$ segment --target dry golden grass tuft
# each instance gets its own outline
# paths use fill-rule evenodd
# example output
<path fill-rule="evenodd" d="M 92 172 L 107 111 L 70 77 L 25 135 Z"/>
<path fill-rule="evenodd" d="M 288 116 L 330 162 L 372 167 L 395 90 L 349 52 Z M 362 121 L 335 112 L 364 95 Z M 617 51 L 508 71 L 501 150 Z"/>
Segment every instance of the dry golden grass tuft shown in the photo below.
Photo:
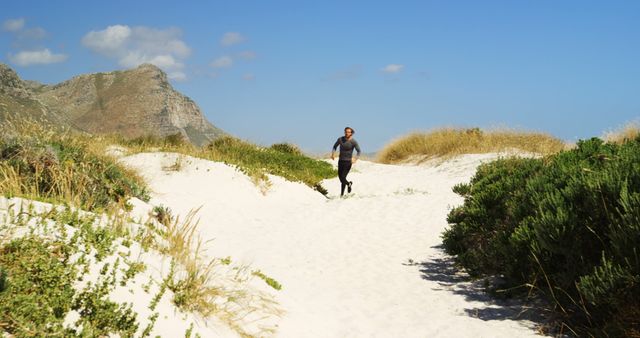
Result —
<path fill-rule="evenodd" d="M 104 155 L 104 145 L 85 134 L 70 131 L 35 120 L 21 119 L 19 120 L 7 120 L 0 124 L 0 192 L 5 196 L 20 196 L 50 202 L 62 202 L 81 207 L 86 210 L 95 210 L 107 208 L 113 204 L 122 205 L 129 197 L 134 196 L 146 199 L 146 191 L 142 179 L 133 171 L 117 164 L 115 160 Z"/>
<path fill-rule="evenodd" d="M 203 319 L 212 316 L 219 318 L 243 337 L 260 336 L 269 336 L 275 333 L 275 327 L 268 324 L 261 325 L 257 328 L 251 328 L 251 324 L 246 324 L 246 318 L 253 316 L 258 321 L 267 318 L 279 317 L 283 312 L 270 295 L 248 287 L 248 281 L 251 277 L 250 271 L 247 266 L 242 266 L 225 269 L 220 268 L 230 265 L 230 259 L 208 258 L 204 249 L 203 242 L 197 234 L 197 229 L 199 222 L 195 218 L 200 208 L 190 211 L 182 221 L 177 217 L 172 219 L 171 212 L 166 208 L 156 208 L 156 217 L 164 226 L 164 230 L 161 235 L 165 243 L 158 243 L 159 251 L 170 256 L 176 264 L 174 272 L 167 281 L 168 287 L 174 294 L 173 303 L 182 310 L 199 314 Z M 234 270 L 230 275 L 229 269 Z"/>
<path fill-rule="evenodd" d="M 397 163 L 417 157 L 420 159 L 445 158 L 463 154 L 511 151 L 533 153 L 543 155 L 547 155 L 556 153 L 567 148 L 565 142 L 547 134 L 542 133 L 517 131 L 504 129 L 485 132 L 477 128 L 444 128 L 426 132 L 417 132 L 400 138 L 392 142 L 383 148 L 378 155 L 377 161 L 384 163 Z"/>
<path fill-rule="evenodd" d="M 637 138 L 640 134 L 640 120 L 627 123 L 622 127 L 614 131 L 606 132 L 602 138 L 607 142 L 613 142 L 611 143 L 621 144 L 633 139 Z"/>

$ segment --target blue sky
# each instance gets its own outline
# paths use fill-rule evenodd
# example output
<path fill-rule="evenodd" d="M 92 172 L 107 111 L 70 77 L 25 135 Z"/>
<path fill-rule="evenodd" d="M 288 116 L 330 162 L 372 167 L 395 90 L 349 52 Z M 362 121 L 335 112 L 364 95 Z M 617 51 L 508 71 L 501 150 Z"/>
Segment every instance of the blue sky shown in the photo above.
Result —
<path fill-rule="evenodd" d="M 395 138 L 410 132 L 447 126 L 492 128 L 503 127 L 546 132 L 568 141 L 597 136 L 640 118 L 640 1 L 274 1 L 25 1 L 6 2 L 0 15 L 0 61 L 13 67 L 22 78 L 53 84 L 83 73 L 127 69 L 143 62 L 152 62 L 167 71 L 175 88 L 195 100 L 212 123 L 241 138 L 265 145 L 284 141 L 296 143 L 305 150 L 315 152 L 328 151 L 345 126 L 352 126 L 364 151 L 373 152 Z"/>

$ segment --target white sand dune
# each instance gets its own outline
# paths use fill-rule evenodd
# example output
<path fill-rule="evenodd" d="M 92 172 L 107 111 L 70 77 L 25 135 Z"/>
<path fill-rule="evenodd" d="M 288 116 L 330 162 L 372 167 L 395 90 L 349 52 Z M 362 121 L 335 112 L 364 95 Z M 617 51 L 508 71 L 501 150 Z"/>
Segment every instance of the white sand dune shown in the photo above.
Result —
<path fill-rule="evenodd" d="M 323 182 L 329 193 L 329 199 L 302 184 L 290 182 L 278 177 L 271 177 L 272 186 L 265 195 L 242 173 L 227 165 L 188 157 L 184 158 L 179 172 L 165 169 L 176 162 L 177 154 L 145 153 L 122 158 L 124 163 L 139 170 L 147 179 L 153 192 L 150 204 L 168 206 L 175 214 L 184 215 L 201 206 L 199 231 L 204 240 L 208 240 L 208 254 L 219 257 L 231 256 L 234 261 L 251 265 L 282 284 L 282 291 L 271 291 L 285 312 L 278 320 L 277 337 L 525 337 L 538 335 L 532 322 L 517 318 L 519 305 L 494 304 L 476 285 L 462 280 L 441 248 L 441 234 L 446 225 L 446 216 L 452 206 L 461 205 L 462 199 L 450 190 L 454 184 L 468 181 L 481 162 L 497 158 L 495 154 L 467 155 L 436 165 L 404 166 L 384 165 L 361 161 L 355 164 L 349 177 L 354 183 L 354 193 L 340 199 L 338 178 Z"/>

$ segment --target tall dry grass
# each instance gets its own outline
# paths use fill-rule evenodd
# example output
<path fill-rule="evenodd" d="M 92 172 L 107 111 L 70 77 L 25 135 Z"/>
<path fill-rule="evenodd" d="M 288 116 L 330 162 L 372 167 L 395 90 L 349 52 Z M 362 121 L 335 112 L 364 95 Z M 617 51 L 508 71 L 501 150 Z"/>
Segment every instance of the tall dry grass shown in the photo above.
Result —
<path fill-rule="evenodd" d="M 248 287 L 248 281 L 251 277 L 248 266 L 227 267 L 230 263 L 225 259 L 209 258 L 204 249 L 204 243 L 198 235 L 197 229 L 199 224 L 196 216 L 200 208 L 190 211 L 181 221 L 179 217 L 172 217 L 170 211 L 166 208 L 156 208 L 156 214 L 157 218 L 163 226 L 164 230 L 161 234 L 164 241 L 158 244 L 159 251 L 172 257 L 176 265 L 175 271 L 167 282 L 169 288 L 174 294 L 173 302 L 176 306 L 184 311 L 194 312 L 204 318 L 215 316 L 223 321 L 243 337 L 260 336 L 269 336 L 275 333 L 275 328 L 266 324 L 253 328 L 251 322 L 247 323 L 246 319 L 253 316 L 258 321 L 267 318 L 277 317 L 281 315 L 282 311 L 270 295 Z"/>
<path fill-rule="evenodd" d="M 544 133 L 516 131 L 512 130 L 495 130 L 486 132 L 477 128 L 466 129 L 462 128 L 443 128 L 427 132 L 416 132 L 398 139 L 385 146 L 378 155 L 377 161 L 384 163 L 396 163 L 412 159 L 423 160 L 433 158 L 446 158 L 463 154 L 511 151 L 533 153 L 543 155 L 555 154 L 568 146 L 561 140 Z"/>
<path fill-rule="evenodd" d="M 114 204 L 123 204 L 131 196 L 147 199 L 147 193 L 142 180 L 135 172 L 120 165 L 112 158 L 105 156 L 103 149 L 90 136 L 58 128 L 35 121 L 25 120 L 9 121 L 0 124 L 0 194 L 7 196 L 20 196 L 55 203 L 68 203 L 89 210 L 105 209 Z"/>
<path fill-rule="evenodd" d="M 621 144 L 634 139 L 640 136 L 640 120 L 630 122 L 619 128 L 615 130 L 607 132 L 603 135 L 602 139 L 608 142 L 619 144 Z"/>

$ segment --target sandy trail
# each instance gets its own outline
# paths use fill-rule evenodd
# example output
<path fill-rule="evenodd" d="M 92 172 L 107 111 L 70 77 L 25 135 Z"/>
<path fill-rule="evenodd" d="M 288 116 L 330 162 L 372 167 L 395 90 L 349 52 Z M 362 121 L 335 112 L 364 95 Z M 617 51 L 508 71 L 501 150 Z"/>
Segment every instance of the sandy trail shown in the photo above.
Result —
<path fill-rule="evenodd" d="M 277 337 L 517 337 L 537 336 L 532 322 L 513 319 L 519 307 L 494 304 L 473 284 L 462 281 L 441 249 L 441 234 L 446 225 L 446 215 L 453 206 L 461 204 L 462 199 L 451 191 L 452 185 L 468 181 L 481 162 L 496 158 L 495 154 L 467 155 L 436 165 L 405 166 L 383 165 L 362 161 L 355 164 L 349 177 L 354 183 L 354 194 L 340 199 L 338 178 L 322 183 L 329 191 L 329 199 L 301 184 L 289 182 L 277 177 L 271 177 L 272 187 L 265 195 L 243 174 L 226 165 L 187 157 L 180 171 L 162 170 L 176 161 L 176 154 L 151 153 L 130 156 L 122 159 L 147 177 L 153 192 L 151 204 L 169 206 L 174 213 L 184 215 L 191 209 L 202 207 L 199 212 L 201 237 L 209 241 L 208 252 L 214 256 L 231 256 L 233 260 L 248 264 L 281 283 L 284 289 L 272 292 L 287 313 L 279 320 Z"/>

